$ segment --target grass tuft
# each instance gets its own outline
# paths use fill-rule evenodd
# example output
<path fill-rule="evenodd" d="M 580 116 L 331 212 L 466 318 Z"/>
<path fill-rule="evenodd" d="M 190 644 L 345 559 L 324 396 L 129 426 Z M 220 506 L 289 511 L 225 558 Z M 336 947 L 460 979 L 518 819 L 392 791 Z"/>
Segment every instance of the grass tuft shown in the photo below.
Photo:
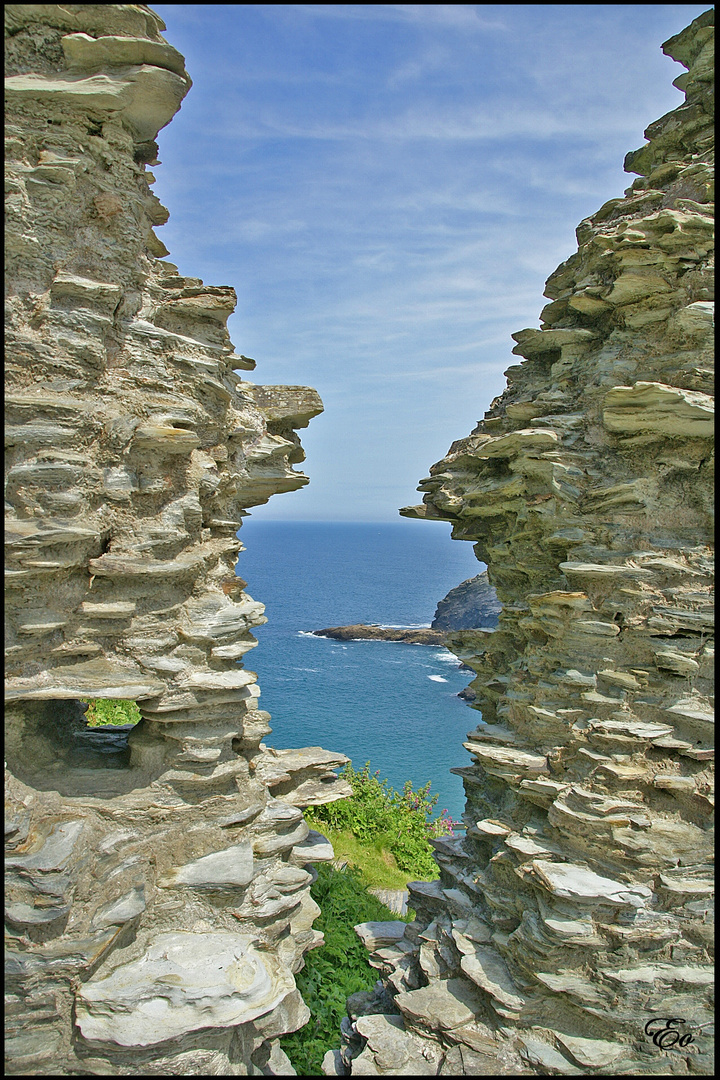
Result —
<path fill-rule="evenodd" d="M 101 726 L 137 724 L 142 718 L 137 705 L 134 701 L 113 699 L 80 699 L 89 706 L 85 714 L 85 718 L 89 726 L 94 727 Z"/>

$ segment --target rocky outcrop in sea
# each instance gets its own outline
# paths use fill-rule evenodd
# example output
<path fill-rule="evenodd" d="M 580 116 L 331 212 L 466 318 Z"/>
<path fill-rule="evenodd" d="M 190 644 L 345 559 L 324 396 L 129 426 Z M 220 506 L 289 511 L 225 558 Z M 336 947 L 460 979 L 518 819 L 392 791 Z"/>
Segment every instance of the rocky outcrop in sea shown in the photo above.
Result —
<path fill-rule="evenodd" d="M 391 628 L 365 624 L 352 624 L 347 626 L 333 627 L 312 631 L 313 635 L 342 641 L 355 640 L 371 640 L 401 642 L 412 644 L 441 645 L 445 644 L 446 636 L 444 632 L 426 627 L 416 628 Z"/>
<path fill-rule="evenodd" d="M 456 586 L 438 603 L 431 627 L 387 627 L 374 624 L 354 624 L 311 631 L 314 635 L 339 640 L 374 640 L 403 642 L 412 644 L 445 645 L 450 632 L 463 629 L 496 626 L 501 606 L 494 589 L 489 583 L 486 571 Z"/>
<path fill-rule="evenodd" d="M 191 85 L 181 55 L 162 37 L 163 21 L 144 5 L 6 5 L 6 828 L 6 1073 L 12 1075 L 288 1075 L 294 1072 L 277 1039 L 310 1017 L 293 979 L 307 951 L 323 943 L 313 924 L 319 910 L 309 894 L 314 862 L 332 858 L 332 848 L 305 823 L 301 809 L 351 794 L 335 772 L 348 758 L 317 748 L 273 750 L 266 743 L 270 716 L 259 708 L 256 675 L 241 665 L 264 613 L 235 574 L 239 528 L 247 508 L 308 482 L 294 467 L 304 456 L 296 431 L 323 409 L 315 390 L 294 386 L 260 386 L 243 378 L 256 362 L 234 351 L 225 325 L 236 304 L 235 290 L 181 275 L 154 231 L 169 215 L 152 192 L 157 132 L 170 121 Z M 137 726 L 105 732 L 86 727 L 82 697 L 137 700 L 143 718 Z"/>
<path fill-rule="evenodd" d="M 377 994 L 351 1000 L 342 1049 L 326 1055 L 327 1075 L 712 1074 L 712 1062 L 713 578 L 712 269 L 713 247 L 713 11 L 707 11 L 662 47 L 687 70 L 674 81 L 686 102 L 647 128 L 647 144 L 625 158 L 636 180 L 577 227 L 578 250 L 548 278 L 541 327 L 513 334 L 520 362 L 507 370 L 508 386 L 469 436 L 458 440 L 422 483 L 423 504 L 400 511 L 409 518 L 450 520 L 455 538 L 472 542 L 502 605 L 496 629 L 462 629 L 449 636 L 449 646 L 475 673 L 477 721 L 465 744 L 473 763 L 456 769 L 466 786 L 465 836 L 434 840 L 441 880 L 408 887 L 416 921 L 370 942 L 370 960 L 381 976 Z"/>
<path fill-rule="evenodd" d="M 438 603 L 431 627 L 436 630 L 449 631 L 496 626 L 502 606 L 493 587 L 489 582 L 487 571 L 463 582 L 454 588 Z"/>

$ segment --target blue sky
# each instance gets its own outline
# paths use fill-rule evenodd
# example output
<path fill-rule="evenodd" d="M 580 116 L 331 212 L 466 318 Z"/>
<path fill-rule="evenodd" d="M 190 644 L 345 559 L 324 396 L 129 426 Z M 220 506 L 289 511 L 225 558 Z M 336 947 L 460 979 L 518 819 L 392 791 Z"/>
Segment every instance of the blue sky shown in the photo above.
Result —
<path fill-rule="evenodd" d="M 545 279 L 576 247 L 575 226 L 608 199 L 620 195 L 634 178 L 621 170 L 624 154 L 642 145 L 645 126 L 684 100 L 671 83 L 684 69 L 663 55 L 659 46 L 707 9 L 707 5 L 153 5 L 167 24 L 166 39 L 183 53 L 194 85 L 171 125 L 159 134 L 160 158 L 155 191 L 172 215 L 159 234 L 182 273 L 236 289 L 240 302 L 228 325 L 237 352 L 256 358 L 257 370 L 245 376 L 258 383 L 314 385 L 326 408 L 302 434 L 310 486 L 275 498 L 252 514 L 263 520 L 397 520 L 398 507 L 421 500 L 415 486 L 455 439 L 466 435 L 505 386 L 503 371 L 516 361 L 510 333 L 538 324 Z"/>

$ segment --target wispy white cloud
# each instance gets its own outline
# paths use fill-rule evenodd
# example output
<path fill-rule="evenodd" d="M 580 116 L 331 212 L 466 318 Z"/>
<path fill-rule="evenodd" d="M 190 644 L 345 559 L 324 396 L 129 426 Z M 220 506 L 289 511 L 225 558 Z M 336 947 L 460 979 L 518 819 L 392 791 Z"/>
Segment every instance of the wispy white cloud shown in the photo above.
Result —
<path fill-rule="evenodd" d="M 487 6 L 465 5 L 348 5 L 335 4 L 331 5 L 293 5 L 295 10 L 304 14 L 327 19 L 357 20 L 377 22 L 406 22 L 424 25 L 441 26 L 454 29 L 469 30 L 492 30 L 507 31 L 507 25 L 500 19 L 488 19 L 481 16 L 478 8 Z"/>
<path fill-rule="evenodd" d="M 585 139 L 634 132 L 638 125 L 632 110 L 618 111 L 614 109 L 591 106 L 558 112 L 552 109 L 525 108 L 521 110 L 508 105 L 493 109 L 465 104 L 460 107 L 410 105 L 396 115 L 365 117 L 352 121 L 323 121 L 308 117 L 303 121 L 295 121 L 271 109 L 231 120 L 229 126 L 214 128 L 219 133 L 222 129 L 226 137 L 261 139 L 276 138 L 319 140 L 401 140 L 422 139 L 456 141 L 506 141 L 522 137 L 538 141 L 573 136 Z"/>
<path fill-rule="evenodd" d="M 405 60 L 387 75 L 385 83 L 388 89 L 395 90 L 406 87 L 409 83 L 416 83 L 431 76 L 436 76 L 449 66 L 452 59 L 452 53 L 448 46 L 433 43 L 413 56 Z"/>
<path fill-rule="evenodd" d="M 421 369 L 406 369 L 402 371 L 385 370 L 378 373 L 375 378 L 388 381 L 402 379 L 442 380 L 451 375 L 468 374 L 478 375 L 484 373 L 493 373 L 496 369 L 495 364 L 488 362 L 477 361 L 472 363 L 462 365 L 442 364 L 436 364 L 432 367 Z"/>

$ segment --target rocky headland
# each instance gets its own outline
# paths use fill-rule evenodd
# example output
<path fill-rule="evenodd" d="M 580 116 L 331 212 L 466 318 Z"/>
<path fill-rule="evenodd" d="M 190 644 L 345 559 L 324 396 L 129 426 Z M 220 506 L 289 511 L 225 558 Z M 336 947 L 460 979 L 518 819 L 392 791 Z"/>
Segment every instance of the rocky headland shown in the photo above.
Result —
<path fill-rule="evenodd" d="M 450 632 L 469 628 L 496 627 L 501 606 L 494 589 L 489 583 L 486 571 L 454 587 L 438 604 L 430 627 L 407 628 L 401 627 L 385 627 L 373 624 L 355 624 L 312 631 L 313 635 L 340 640 L 377 640 L 429 645 L 445 645 Z"/>
<path fill-rule="evenodd" d="M 312 631 L 314 635 L 343 641 L 354 640 L 373 640 L 403 642 L 412 644 L 435 645 L 444 645 L 447 636 L 444 632 L 427 628 L 392 628 L 363 624 L 355 624 L 345 626 L 328 628 Z"/>
<path fill-rule="evenodd" d="M 712 1074 L 713 578 L 713 13 L 710 9 L 662 47 L 686 69 L 673 84 L 685 93 L 685 103 L 647 127 L 647 144 L 626 157 L 625 170 L 638 175 L 622 196 L 612 199 L 577 227 L 578 250 L 548 278 L 541 326 L 513 334 L 520 362 L 507 370 L 507 387 L 469 436 L 459 439 L 422 482 L 423 504 L 400 511 L 409 518 L 450 520 L 455 538 L 472 542 L 502 605 L 497 628 L 455 630 L 447 644 L 475 673 L 477 721 L 465 744 L 473 763 L 458 767 L 466 792 L 465 837 L 434 840 L 441 880 L 408 886 L 415 922 L 362 930 L 380 979 L 375 993 L 351 999 L 341 1048 L 325 1056 L 327 1075 Z M 662 1024 L 676 1029 L 658 1040 Z"/>

